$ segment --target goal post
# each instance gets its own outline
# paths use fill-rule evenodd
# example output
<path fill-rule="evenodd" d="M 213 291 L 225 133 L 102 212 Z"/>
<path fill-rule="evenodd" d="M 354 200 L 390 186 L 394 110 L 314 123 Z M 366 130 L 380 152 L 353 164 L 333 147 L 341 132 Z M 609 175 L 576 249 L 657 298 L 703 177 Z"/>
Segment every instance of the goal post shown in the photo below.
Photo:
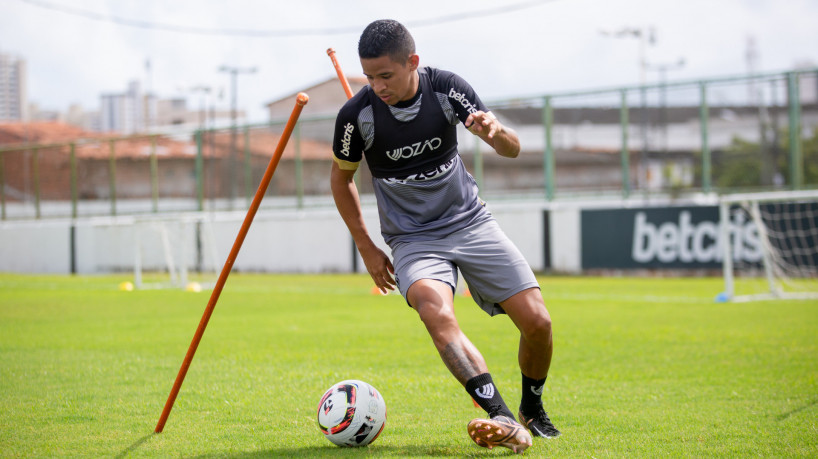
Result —
<path fill-rule="evenodd" d="M 204 213 L 188 213 L 149 218 L 136 218 L 133 227 L 134 238 L 133 247 L 134 288 L 140 289 L 182 288 L 187 290 L 194 286 L 198 289 L 212 287 L 218 274 L 218 257 L 216 253 L 216 245 L 212 227 L 213 217 Z M 165 278 L 153 276 L 151 281 L 146 281 L 143 274 L 146 270 L 154 273 L 161 272 L 165 274 Z M 148 253 L 154 261 L 146 267 L 143 259 Z M 191 276 L 189 267 L 193 267 L 197 275 Z"/>
<path fill-rule="evenodd" d="M 121 290 L 142 289 L 182 289 L 194 291 L 211 288 L 217 279 L 219 259 L 213 225 L 218 220 L 214 214 L 202 212 L 179 212 L 175 213 L 118 216 L 99 216 L 73 220 L 73 225 L 82 229 L 79 243 L 84 272 L 133 272 L 133 281 L 120 284 Z"/>
<path fill-rule="evenodd" d="M 719 207 L 724 285 L 724 291 L 717 297 L 717 301 L 754 301 L 772 299 L 818 299 L 818 190 L 731 194 L 720 197 Z"/>

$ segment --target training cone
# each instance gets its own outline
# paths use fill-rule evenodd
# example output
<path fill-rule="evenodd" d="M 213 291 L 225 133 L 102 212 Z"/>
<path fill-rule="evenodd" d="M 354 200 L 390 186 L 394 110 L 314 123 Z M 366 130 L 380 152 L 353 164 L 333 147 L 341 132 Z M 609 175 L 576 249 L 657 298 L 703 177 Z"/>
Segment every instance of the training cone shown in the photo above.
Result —
<path fill-rule="evenodd" d="M 377 286 L 373 286 L 370 293 L 373 295 L 379 295 L 383 296 L 387 294 L 385 293 L 383 293 Z"/>
<path fill-rule="evenodd" d="M 730 295 L 726 292 L 721 292 L 715 297 L 714 301 L 718 303 L 724 303 L 730 301 Z"/>

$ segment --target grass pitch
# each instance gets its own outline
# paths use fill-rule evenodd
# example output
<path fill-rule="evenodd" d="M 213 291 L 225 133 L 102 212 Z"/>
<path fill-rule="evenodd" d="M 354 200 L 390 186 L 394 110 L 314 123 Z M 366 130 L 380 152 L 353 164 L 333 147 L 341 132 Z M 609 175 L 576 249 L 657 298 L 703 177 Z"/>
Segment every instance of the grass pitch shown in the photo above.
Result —
<path fill-rule="evenodd" d="M 0 275 L 0 457 L 176 457 L 357 457 L 361 455 L 400 457 L 506 457 L 508 449 L 486 450 L 475 446 L 466 434 L 466 422 L 482 414 L 441 363 L 419 319 L 398 295 L 374 296 L 367 276 L 233 275 L 228 280 L 163 433 L 152 433 L 210 294 L 167 290 L 122 292 L 116 287 L 126 276 L 82 277 Z M 803 301 L 773 301 L 733 305 L 711 301 L 721 289 L 721 279 L 667 279 L 542 277 L 540 282 L 555 326 L 555 356 L 543 400 L 562 437 L 551 440 L 537 440 L 525 455 L 533 457 L 818 457 L 818 303 Z M 340 449 L 321 437 L 314 414 L 320 396 L 332 383 L 348 378 L 362 379 L 376 386 L 387 402 L 389 416 L 385 430 L 375 443 L 364 449 Z M 482 352 L 506 401 L 515 410 L 520 396 L 516 330 L 506 317 L 488 318 L 469 298 L 457 297 L 456 306 L 462 328 Z"/>

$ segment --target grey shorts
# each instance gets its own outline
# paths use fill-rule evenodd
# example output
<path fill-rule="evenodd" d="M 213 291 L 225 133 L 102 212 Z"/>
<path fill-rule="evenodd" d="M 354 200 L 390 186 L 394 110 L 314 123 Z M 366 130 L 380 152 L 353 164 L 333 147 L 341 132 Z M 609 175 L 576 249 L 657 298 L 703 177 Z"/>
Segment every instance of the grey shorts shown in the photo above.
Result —
<path fill-rule="evenodd" d="M 452 234 L 442 239 L 426 241 L 403 242 L 396 244 L 392 251 L 397 287 L 406 299 L 408 288 L 417 281 L 423 279 L 433 279 L 449 284 L 454 291 L 458 283 L 458 267 L 474 300 L 490 316 L 504 313 L 499 303 L 526 289 L 539 286 L 533 272 L 521 253 L 500 228 L 495 220 L 491 219 Z"/>

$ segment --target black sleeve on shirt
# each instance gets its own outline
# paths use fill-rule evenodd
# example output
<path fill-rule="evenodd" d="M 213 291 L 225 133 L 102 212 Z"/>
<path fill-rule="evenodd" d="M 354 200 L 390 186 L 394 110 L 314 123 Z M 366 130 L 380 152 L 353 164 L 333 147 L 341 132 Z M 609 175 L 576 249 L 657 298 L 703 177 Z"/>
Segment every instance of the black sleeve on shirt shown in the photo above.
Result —
<path fill-rule="evenodd" d="M 361 161 L 363 157 L 364 143 L 358 124 L 358 115 L 363 108 L 368 103 L 367 90 L 362 90 L 351 99 L 347 101 L 340 111 L 336 119 L 332 147 L 333 153 L 336 159 L 353 163 L 357 163 Z"/>
<path fill-rule="evenodd" d="M 435 92 L 446 94 L 453 109 L 460 122 L 464 122 L 471 112 L 480 111 L 488 112 L 489 110 L 482 101 L 468 82 L 455 73 L 443 70 L 427 67 L 426 70 L 430 77 L 431 83 Z"/>

